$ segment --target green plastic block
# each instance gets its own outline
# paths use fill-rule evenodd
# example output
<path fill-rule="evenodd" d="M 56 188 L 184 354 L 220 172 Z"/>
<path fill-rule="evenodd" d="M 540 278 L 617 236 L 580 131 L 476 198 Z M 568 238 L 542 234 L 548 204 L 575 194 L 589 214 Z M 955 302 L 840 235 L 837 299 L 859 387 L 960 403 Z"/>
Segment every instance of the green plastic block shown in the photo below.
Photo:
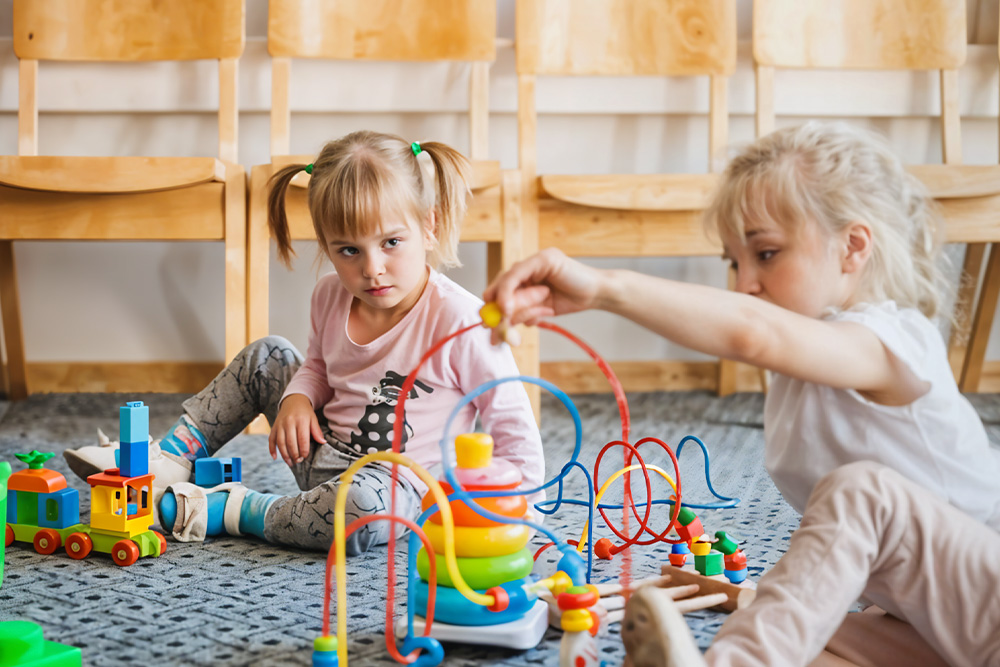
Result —
<path fill-rule="evenodd" d="M 733 555 L 738 549 L 738 544 L 729 537 L 725 531 L 717 531 L 715 534 L 717 541 L 714 545 L 713 548 L 727 555 Z"/>
<path fill-rule="evenodd" d="M 0 621 L 0 667 L 82 667 L 82 651 L 78 648 L 44 640 L 42 627 L 30 621 Z"/>
<path fill-rule="evenodd" d="M 710 576 L 722 574 L 724 570 L 724 554 L 713 549 L 708 554 L 703 556 L 695 555 L 695 567 L 696 571 L 705 576 Z"/>
<path fill-rule="evenodd" d="M 11 474 L 12 470 L 9 463 L 5 461 L 0 461 L 0 515 L 6 524 L 7 518 L 7 481 Z M 5 556 L 5 550 L 6 538 L 0 545 L 0 585 L 2 585 L 3 575 L 3 568 Z"/>

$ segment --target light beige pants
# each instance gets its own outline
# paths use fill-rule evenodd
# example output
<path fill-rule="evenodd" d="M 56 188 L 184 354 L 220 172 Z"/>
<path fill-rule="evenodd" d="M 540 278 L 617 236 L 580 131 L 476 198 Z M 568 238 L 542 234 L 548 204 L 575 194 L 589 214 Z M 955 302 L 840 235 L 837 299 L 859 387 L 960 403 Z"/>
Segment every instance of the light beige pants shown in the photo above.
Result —
<path fill-rule="evenodd" d="M 824 477 L 816 486 L 786 554 L 759 582 L 757 598 L 748 608 L 734 613 L 722 627 L 704 658 L 711 667 L 759 665 L 769 666 L 910 665 L 1000 666 L 1000 535 L 887 467 L 868 461 L 843 466 Z M 845 614 L 859 597 L 888 612 Z"/>

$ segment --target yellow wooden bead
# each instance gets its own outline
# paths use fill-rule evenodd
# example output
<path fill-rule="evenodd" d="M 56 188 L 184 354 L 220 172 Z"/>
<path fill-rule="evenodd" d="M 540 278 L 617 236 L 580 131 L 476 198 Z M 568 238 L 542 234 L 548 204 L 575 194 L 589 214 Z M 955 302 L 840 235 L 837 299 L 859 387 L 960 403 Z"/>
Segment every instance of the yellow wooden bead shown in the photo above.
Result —
<path fill-rule="evenodd" d="M 497 304 L 492 302 L 486 304 L 480 309 L 479 313 L 484 325 L 489 328 L 496 328 L 501 322 L 503 317 L 502 312 Z"/>

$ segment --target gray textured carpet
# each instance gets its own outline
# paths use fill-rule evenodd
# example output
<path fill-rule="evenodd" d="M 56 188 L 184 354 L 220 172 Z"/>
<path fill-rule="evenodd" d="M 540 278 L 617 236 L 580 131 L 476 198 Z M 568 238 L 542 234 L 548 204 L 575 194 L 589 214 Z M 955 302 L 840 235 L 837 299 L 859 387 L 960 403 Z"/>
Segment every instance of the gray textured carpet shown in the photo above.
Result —
<path fill-rule="evenodd" d="M 310 663 L 312 641 L 320 631 L 324 569 L 323 554 L 297 552 L 242 538 L 217 538 L 198 544 L 170 543 L 163 558 L 142 560 L 128 568 L 117 568 L 105 554 L 94 554 L 82 561 L 73 561 L 61 551 L 42 557 L 27 545 L 15 544 L 7 549 L 5 574 L 0 594 L 0 620 L 23 618 L 42 624 L 49 639 L 81 647 L 86 665 L 112 665 L 132 663 L 183 665 L 305 665 Z M 726 530 L 745 543 L 752 579 L 775 564 L 799 518 L 781 499 L 762 467 L 761 395 L 747 394 L 718 399 L 704 393 L 661 393 L 630 395 L 634 440 L 652 435 L 673 444 L 688 433 L 697 435 L 710 447 L 713 484 L 720 493 L 744 499 L 736 509 L 698 512 L 707 531 Z M 37 395 L 17 404 L 0 404 L 0 457 L 20 469 L 12 454 L 35 449 L 54 452 L 95 442 L 97 427 L 116 437 L 118 406 L 129 400 L 142 400 L 150 406 L 150 430 L 156 437 L 176 419 L 183 395 L 71 395 Z M 353 665 L 392 664 L 383 646 L 385 548 L 348 561 L 350 654 Z M 223 448 L 222 455 L 243 457 L 244 480 L 249 487 L 271 492 L 291 492 L 296 489 L 288 468 L 269 459 L 264 436 L 242 436 Z M 539 647 L 525 652 L 446 644 L 446 665 L 557 665 L 560 634 L 550 629 Z M 615 403 L 608 395 L 574 397 L 585 425 L 583 462 L 590 470 L 601 446 L 620 435 Z M 559 403 L 546 399 L 543 406 L 543 434 L 550 477 L 568 460 L 572 445 L 571 421 Z M 697 448 L 685 446 L 681 459 L 686 499 L 709 501 Z M 584 509 L 566 506 L 546 523 L 564 538 L 577 538 L 586 516 Z M 668 551 L 660 546 L 633 549 L 635 577 L 656 574 Z M 707 645 L 725 617 L 712 611 L 687 616 L 701 646 Z M 997 441 L 1000 400 L 987 396 L 973 399 Z M 602 655 L 610 665 L 621 664 L 624 650 L 614 634 L 601 638 Z M 89 510 L 88 486 L 68 471 L 60 455 L 48 465 L 66 474 L 83 499 L 82 514 Z M 596 562 L 594 581 L 618 580 L 621 559 Z M 584 497 L 582 477 L 574 475 L 566 487 L 569 497 Z M 555 556 L 549 549 L 536 566 L 536 573 L 551 574 Z M 405 568 L 405 553 L 396 554 L 401 577 Z M 649 456 L 649 461 L 670 468 L 664 457 Z M 603 479 L 618 467 L 609 461 Z M 597 536 L 611 535 L 604 526 Z"/>

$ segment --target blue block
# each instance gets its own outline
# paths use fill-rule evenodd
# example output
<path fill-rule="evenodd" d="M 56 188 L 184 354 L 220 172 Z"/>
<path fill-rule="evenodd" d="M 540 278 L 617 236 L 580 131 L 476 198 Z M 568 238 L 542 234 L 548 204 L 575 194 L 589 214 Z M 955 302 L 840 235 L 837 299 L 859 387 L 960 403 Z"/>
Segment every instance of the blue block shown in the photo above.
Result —
<path fill-rule="evenodd" d="M 134 477 L 149 474 L 149 455 L 148 450 L 149 446 L 147 440 L 143 440 L 139 442 L 120 442 L 119 476 L 124 477 Z"/>
<path fill-rule="evenodd" d="M 205 457 L 194 460 L 194 484 L 208 488 L 229 482 L 242 482 L 241 465 L 241 458 L 237 457 L 229 458 L 220 458 Z"/>
<path fill-rule="evenodd" d="M 79 494 L 76 489 L 66 488 L 50 493 L 38 493 L 38 527 L 61 529 L 80 523 L 79 510 Z"/>
<path fill-rule="evenodd" d="M 6 523 L 17 523 L 17 492 L 12 490 L 7 490 L 7 500 Z"/>
<path fill-rule="evenodd" d="M 123 443 L 127 442 L 131 443 L 138 442 L 148 442 L 149 434 L 148 418 L 149 414 L 148 406 L 144 406 L 141 401 L 131 401 L 120 407 L 120 424 L 119 441 Z"/>

